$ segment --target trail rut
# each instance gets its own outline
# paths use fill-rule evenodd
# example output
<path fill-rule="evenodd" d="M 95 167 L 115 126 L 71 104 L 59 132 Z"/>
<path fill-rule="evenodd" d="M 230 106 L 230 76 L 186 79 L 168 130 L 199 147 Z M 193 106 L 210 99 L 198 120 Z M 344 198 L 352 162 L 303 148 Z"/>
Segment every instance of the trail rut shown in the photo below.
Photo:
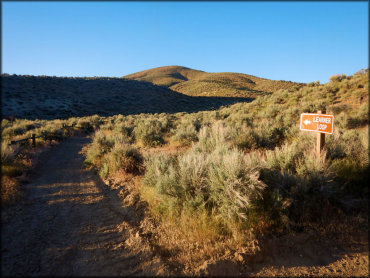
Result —
<path fill-rule="evenodd" d="M 70 276 L 93 275 L 162 275 L 166 272 L 159 259 L 150 250 L 150 246 L 137 234 L 131 223 L 141 219 L 132 219 L 141 214 L 134 214 L 135 208 L 122 206 L 122 201 L 112 192 L 105 185 L 92 170 L 88 170 L 83 167 L 83 157 L 79 152 L 84 144 L 88 143 L 89 139 L 85 137 L 73 137 L 48 151 L 35 171 L 31 183 L 24 185 L 25 197 L 21 204 L 2 212 L 2 275 L 63 275 Z"/>

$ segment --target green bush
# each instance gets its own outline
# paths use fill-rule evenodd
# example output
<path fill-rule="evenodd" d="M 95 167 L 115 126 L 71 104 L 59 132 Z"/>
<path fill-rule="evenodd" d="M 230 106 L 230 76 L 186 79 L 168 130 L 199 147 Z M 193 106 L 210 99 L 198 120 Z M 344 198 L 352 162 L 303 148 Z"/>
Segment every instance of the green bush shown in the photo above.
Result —
<path fill-rule="evenodd" d="M 86 155 L 86 163 L 91 164 L 96 164 L 98 159 L 99 159 L 106 153 L 110 151 L 110 150 L 114 145 L 114 140 L 112 136 L 110 137 L 106 136 L 103 131 L 99 130 L 94 134 L 92 142 L 87 150 Z"/>
<path fill-rule="evenodd" d="M 211 207 L 219 211 L 226 223 L 229 221 L 248 221 L 248 210 L 252 208 L 253 202 L 261 198 L 265 184 L 259 180 L 259 165 L 252 163 L 252 160 L 237 149 L 232 149 L 227 151 L 220 149 L 216 149 L 209 158 L 210 162 L 208 170 L 208 181 Z"/>
<path fill-rule="evenodd" d="M 200 130 L 198 134 L 198 142 L 195 146 L 195 151 L 202 152 L 211 152 L 219 146 L 224 145 L 228 146 L 231 145 L 231 135 L 230 128 L 226 126 L 226 124 L 222 121 L 216 121 L 211 127 L 207 126 L 203 126 Z"/>
<path fill-rule="evenodd" d="M 196 145 L 183 155 L 176 157 L 161 155 L 148 157 L 145 162 L 146 170 L 144 181 L 144 186 L 155 186 L 157 192 L 162 198 L 162 202 L 159 208 L 162 213 L 176 213 L 181 214 L 182 211 L 196 213 L 205 209 L 217 218 L 221 218 L 226 227 L 230 226 L 229 233 L 232 230 L 230 225 L 240 222 L 248 222 L 247 216 L 248 210 L 252 208 L 252 204 L 256 199 L 261 198 L 264 185 L 258 178 L 259 174 L 258 167 L 252 160 L 236 149 L 230 149 L 225 145 L 219 145 L 212 151 L 206 146 L 196 146 L 203 143 L 199 141 Z"/>
<path fill-rule="evenodd" d="M 121 122 L 115 125 L 114 125 L 113 129 L 115 132 L 116 133 L 120 135 L 128 142 L 132 143 L 134 140 L 134 135 L 133 133 L 134 127 Z"/>
<path fill-rule="evenodd" d="M 86 132 L 92 132 L 94 129 L 94 127 L 92 123 L 91 123 L 89 119 L 81 118 L 77 121 L 76 127 L 80 129 L 82 129 Z"/>
<path fill-rule="evenodd" d="M 161 129 L 162 129 L 161 123 L 157 120 L 149 119 L 151 120 L 143 120 L 138 122 L 136 127 L 134 128 L 134 132 L 136 140 L 141 142 L 143 146 L 146 146 L 151 147 L 160 145 L 164 143 L 163 136 Z"/>
<path fill-rule="evenodd" d="M 105 172 L 115 172 L 121 170 L 127 173 L 137 174 L 141 173 L 143 166 L 142 167 L 143 162 L 143 158 L 139 151 L 135 147 L 125 144 L 120 143 L 116 143 L 109 153 L 104 156 L 103 160 L 106 165 L 108 165 L 108 170 Z"/>
<path fill-rule="evenodd" d="M 192 142 L 196 142 L 198 139 L 197 133 L 198 133 L 197 127 L 197 123 L 185 121 L 182 121 L 176 128 L 172 137 L 171 136 L 171 141 L 180 143 L 180 145 L 185 146 L 190 146 Z"/>

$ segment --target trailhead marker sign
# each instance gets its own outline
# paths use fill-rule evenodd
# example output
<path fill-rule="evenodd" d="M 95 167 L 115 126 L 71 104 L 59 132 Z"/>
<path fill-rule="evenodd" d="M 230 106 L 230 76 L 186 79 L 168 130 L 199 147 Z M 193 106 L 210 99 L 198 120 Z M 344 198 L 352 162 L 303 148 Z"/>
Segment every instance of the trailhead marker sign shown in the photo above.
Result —
<path fill-rule="evenodd" d="M 311 113 L 302 113 L 301 115 L 300 128 L 301 130 L 306 131 L 319 132 L 323 133 L 332 134 L 333 132 L 334 115 L 323 114 L 319 114 L 319 113 L 315 114 Z"/>
<path fill-rule="evenodd" d="M 325 134 L 332 134 L 334 129 L 334 115 L 325 114 L 325 111 L 320 111 L 320 110 L 315 113 L 302 113 L 300 119 L 300 130 L 304 131 L 317 132 L 317 141 L 316 148 L 317 156 L 319 157 L 323 148 L 325 144 Z"/>

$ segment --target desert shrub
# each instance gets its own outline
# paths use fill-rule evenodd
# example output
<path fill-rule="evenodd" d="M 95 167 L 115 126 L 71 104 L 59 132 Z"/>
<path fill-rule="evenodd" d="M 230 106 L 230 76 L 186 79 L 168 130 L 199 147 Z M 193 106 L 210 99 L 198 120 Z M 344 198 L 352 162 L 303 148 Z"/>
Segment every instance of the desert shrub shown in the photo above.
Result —
<path fill-rule="evenodd" d="M 13 124 L 13 125 L 5 127 L 3 131 L 2 129 L 2 136 L 5 137 L 11 137 L 25 134 L 28 130 L 29 131 L 33 130 L 42 126 L 41 125 L 39 122 L 34 122 L 27 120 L 21 120 L 17 119 Z"/>
<path fill-rule="evenodd" d="M 335 180 L 338 184 L 342 184 L 341 190 L 343 194 L 350 194 L 355 197 L 360 198 L 368 194 L 369 174 L 369 165 L 363 164 L 353 159 L 346 157 L 347 158 L 338 159 L 334 160 L 332 164 L 333 171 L 335 172 Z"/>
<path fill-rule="evenodd" d="M 126 173 L 139 174 L 142 170 L 142 166 L 143 160 L 142 156 L 138 150 L 133 146 L 127 145 L 129 144 L 116 143 L 112 149 L 104 156 L 103 160 L 106 165 L 108 165 L 108 170 L 106 170 L 107 174 L 110 172 L 115 172 L 121 170 Z"/>
<path fill-rule="evenodd" d="M 70 117 L 72 118 L 68 118 L 66 121 L 66 125 L 71 126 L 76 126 L 78 121 L 78 118 L 74 117 Z"/>
<path fill-rule="evenodd" d="M 109 152 L 112 147 L 114 146 L 114 140 L 112 136 L 108 137 L 109 136 L 105 135 L 103 131 L 99 130 L 93 135 L 93 140 L 88 149 L 87 149 L 85 162 L 88 164 L 98 164 L 100 159 L 105 153 Z"/>
<path fill-rule="evenodd" d="M 366 103 L 362 104 L 354 115 L 351 115 L 347 120 L 347 124 L 348 128 L 357 128 L 363 126 L 364 126 L 369 123 L 369 116 L 368 105 L 369 104 Z"/>
<path fill-rule="evenodd" d="M 197 131 L 198 125 L 200 123 L 186 120 L 182 120 L 177 126 L 173 133 L 174 133 L 171 137 L 171 141 L 180 143 L 180 145 L 184 146 L 188 146 L 193 142 L 197 142 L 198 138 L 197 134 L 199 129 Z"/>
<path fill-rule="evenodd" d="M 327 136 L 326 142 L 326 146 L 328 158 L 333 159 L 345 158 L 347 152 L 346 150 L 347 148 L 342 139 L 342 133 L 337 129 L 336 128 L 331 136 Z"/>
<path fill-rule="evenodd" d="M 131 143 L 132 142 L 134 141 L 134 133 L 133 135 L 134 126 L 129 125 L 125 122 L 120 122 L 122 123 L 115 124 L 113 128 L 113 125 L 112 127 L 115 132 L 116 133 L 121 135 L 126 141 Z"/>
<path fill-rule="evenodd" d="M 258 98 L 250 103 L 240 103 L 214 111 L 206 111 L 190 114 L 186 113 L 124 116 L 113 116 L 102 128 L 114 131 L 115 136 L 109 136 L 114 145 L 121 144 L 126 145 L 135 140 L 145 146 L 157 146 L 170 136 L 170 141 L 177 141 L 184 145 L 192 145 L 185 153 L 152 155 L 147 155 L 144 160 L 145 170 L 143 181 L 143 188 L 152 195 L 156 213 L 162 217 L 174 217 L 175 221 L 189 214 L 197 221 L 202 218 L 209 222 L 204 226 L 218 226 L 221 234 L 233 234 L 236 226 L 240 229 L 253 226 L 254 231 L 259 229 L 263 234 L 269 227 L 278 230 L 283 227 L 294 227 L 307 221 L 318 221 L 324 217 L 331 217 L 322 212 L 325 208 L 340 205 L 342 196 L 361 198 L 366 195 L 367 173 L 369 165 L 368 156 L 368 131 L 364 128 L 368 123 L 368 104 L 364 103 L 358 108 L 357 104 L 368 87 L 368 73 L 355 75 L 351 78 L 341 76 L 324 85 L 314 83 L 281 90 Z M 335 115 L 335 125 L 334 134 L 326 136 L 326 148 L 319 159 L 313 152 L 316 138 L 313 134 L 299 131 L 299 114 L 305 112 L 315 113 L 324 109 Z M 100 168 L 102 176 L 107 176 L 112 171 L 119 168 L 122 163 L 119 153 L 110 149 L 104 154 L 98 152 L 98 160 L 106 157 Z M 186 228 L 187 223 L 179 224 Z"/>
<path fill-rule="evenodd" d="M 209 206 L 218 210 L 227 224 L 228 221 L 236 222 L 249 220 L 247 217 L 249 208 L 251 210 L 254 201 L 261 198 L 265 184 L 259 180 L 259 165 L 253 164 L 251 159 L 236 149 L 232 149 L 226 152 L 217 148 L 210 157 L 209 174 L 208 182 L 210 187 L 209 200 L 212 205 Z"/>
<path fill-rule="evenodd" d="M 252 208 L 252 204 L 254 200 L 260 198 L 264 185 L 258 178 L 259 174 L 258 170 L 258 166 L 242 153 L 236 149 L 231 149 L 226 145 L 221 145 L 214 141 L 210 144 L 216 144 L 216 148 L 212 150 L 201 141 L 196 144 L 187 152 L 181 156 L 175 157 L 162 155 L 155 157 L 151 156 L 145 160 L 146 171 L 144 179 L 144 185 L 149 186 L 155 186 L 157 192 L 161 197 L 162 201 L 158 207 L 160 214 L 171 214 L 175 213 L 180 214 L 184 211 L 195 213 L 206 210 L 215 219 L 222 220 L 223 226 L 227 229 L 221 232 L 233 232 L 232 225 L 238 222 L 242 222 L 246 223 L 250 220 L 247 216 L 248 210 Z M 213 138 L 213 140 L 218 140 L 221 138 Z M 221 124 L 217 126 L 221 129 Z"/>
<path fill-rule="evenodd" d="M 326 145 L 328 152 L 328 156 L 332 161 L 332 165 L 336 180 L 338 184 L 341 184 L 341 188 L 347 193 L 358 196 L 364 193 L 365 188 L 368 183 L 368 176 L 367 172 L 369 168 L 368 141 L 368 129 L 363 129 L 361 130 L 347 130 L 341 131 L 335 130 L 334 134 L 328 138 Z"/>
<path fill-rule="evenodd" d="M 90 132 L 94 130 L 94 126 L 93 125 L 90 121 L 89 119 L 81 118 L 77 121 L 76 127 L 82 129 L 86 132 Z"/>
<path fill-rule="evenodd" d="M 171 117 L 170 119 L 170 116 L 163 113 L 159 115 L 158 120 L 160 123 L 161 128 L 161 132 L 164 133 L 169 132 L 170 130 L 173 126 L 173 121 Z"/>
<path fill-rule="evenodd" d="M 337 185 L 333 182 L 334 174 L 331 163 L 326 162 L 326 154 L 324 151 L 318 159 L 314 151 L 307 151 L 304 156 L 298 160 L 296 167 L 298 182 L 291 190 L 292 203 L 289 211 L 291 219 L 298 222 L 303 220 L 316 221 L 322 217 L 322 210 L 329 204 L 331 199 L 337 192 Z"/>
<path fill-rule="evenodd" d="M 294 141 L 292 144 L 286 143 L 282 147 L 277 147 L 273 150 L 266 152 L 266 165 L 269 169 L 279 171 L 283 171 L 291 173 L 296 173 L 296 166 L 297 160 L 303 156 L 303 151 L 305 150 L 306 146 L 301 143 L 301 145 L 298 141 Z"/>
<path fill-rule="evenodd" d="M 257 137 L 253 129 L 246 125 L 242 124 L 237 124 L 232 127 L 231 132 L 231 139 L 232 145 L 240 149 L 253 149 L 257 148 Z"/>
<path fill-rule="evenodd" d="M 13 162 L 18 151 L 18 147 L 14 145 L 8 145 L 8 141 L 1 141 L 1 163 L 4 164 L 8 165 L 12 163 Z"/>
<path fill-rule="evenodd" d="M 339 82 L 345 79 L 346 79 L 346 75 L 344 74 L 337 74 L 335 75 L 334 75 L 329 78 L 331 82 Z"/>
<path fill-rule="evenodd" d="M 88 118 L 88 119 L 93 127 L 95 129 L 99 128 L 100 125 L 104 123 L 103 122 L 102 118 L 98 115 L 94 115 L 89 117 Z"/>
<path fill-rule="evenodd" d="M 343 111 L 336 115 L 334 119 L 334 123 L 335 127 L 341 130 L 346 130 L 348 127 L 348 114 Z"/>
<path fill-rule="evenodd" d="M 252 135 L 253 136 L 255 141 L 256 141 L 257 148 L 272 148 L 276 146 L 281 142 L 283 141 L 284 137 L 284 133 L 286 129 L 284 126 L 271 123 L 268 121 L 261 121 L 263 122 L 259 123 L 257 127 L 253 128 Z"/>
<path fill-rule="evenodd" d="M 198 142 L 195 146 L 195 151 L 204 152 L 211 152 L 216 149 L 220 145 L 231 145 L 231 132 L 229 127 L 222 121 L 216 121 L 211 127 L 207 126 L 203 126 L 200 130 L 198 134 Z"/>
<path fill-rule="evenodd" d="M 258 145 L 257 141 L 257 137 L 253 130 L 249 129 L 251 130 L 247 130 L 246 133 L 240 133 L 234 138 L 233 142 L 235 146 L 241 149 L 256 149 Z"/>
<path fill-rule="evenodd" d="M 151 119 L 149 120 L 143 120 L 138 122 L 136 127 L 134 129 L 135 138 L 142 143 L 142 145 L 151 147 L 153 146 L 157 146 L 164 143 L 162 131 L 161 132 L 162 127 L 160 122 L 157 120 Z"/>
<path fill-rule="evenodd" d="M 109 167 L 107 163 L 103 163 L 102 166 L 99 171 L 99 174 L 102 179 L 106 179 L 108 177 L 109 173 Z"/>
<path fill-rule="evenodd" d="M 158 191 L 160 191 L 159 187 L 161 183 L 159 177 L 162 177 L 172 166 L 173 168 L 176 161 L 176 158 L 170 155 L 160 154 L 158 155 L 147 155 L 144 160 L 145 171 L 145 175 L 143 180 L 145 185 L 152 187 L 158 187 Z"/>
<path fill-rule="evenodd" d="M 285 228 L 291 225 L 301 224 L 307 221 L 318 221 L 323 217 L 322 210 L 326 207 L 331 205 L 338 191 L 337 186 L 334 180 L 335 175 L 335 171 L 330 161 L 326 161 L 326 151 L 322 152 L 320 158 L 316 157 L 316 153 L 309 148 L 294 144 L 292 145 L 285 145 L 272 151 L 268 152 L 265 165 L 261 172 L 261 179 L 266 183 L 267 187 L 264 192 L 263 199 L 260 204 L 263 209 L 262 213 L 269 216 L 267 220 L 273 228 Z M 297 147 L 302 149 L 296 151 Z M 283 156 L 286 152 L 286 157 Z"/>
<path fill-rule="evenodd" d="M 186 126 L 177 127 L 176 132 L 171 138 L 171 141 L 178 142 L 183 146 L 189 146 L 192 142 L 196 142 L 198 138 L 197 136 L 197 132 L 194 126 L 194 125 L 191 124 Z"/>

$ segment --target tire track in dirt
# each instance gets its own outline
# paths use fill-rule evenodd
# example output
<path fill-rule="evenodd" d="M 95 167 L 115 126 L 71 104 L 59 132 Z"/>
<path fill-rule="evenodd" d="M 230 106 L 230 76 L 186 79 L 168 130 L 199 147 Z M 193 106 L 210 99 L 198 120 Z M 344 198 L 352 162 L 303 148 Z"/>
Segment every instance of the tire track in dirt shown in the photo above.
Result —
<path fill-rule="evenodd" d="M 24 185 L 25 198 L 21 203 L 2 212 L 2 275 L 63 275 L 70 276 L 93 275 L 162 275 L 166 273 L 166 269 L 158 257 L 154 255 L 148 242 L 137 233 L 137 227 L 131 223 L 140 223 L 140 214 L 135 213 L 136 207 L 122 206 L 122 202 L 92 171 L 83 168 L 83 156 L 79 153 L 84 144 L 88 143 L 89 139 L 85 137 L 73 137 L 48 151 L 41 164 L 35 170 L 31 183 Z"/>

